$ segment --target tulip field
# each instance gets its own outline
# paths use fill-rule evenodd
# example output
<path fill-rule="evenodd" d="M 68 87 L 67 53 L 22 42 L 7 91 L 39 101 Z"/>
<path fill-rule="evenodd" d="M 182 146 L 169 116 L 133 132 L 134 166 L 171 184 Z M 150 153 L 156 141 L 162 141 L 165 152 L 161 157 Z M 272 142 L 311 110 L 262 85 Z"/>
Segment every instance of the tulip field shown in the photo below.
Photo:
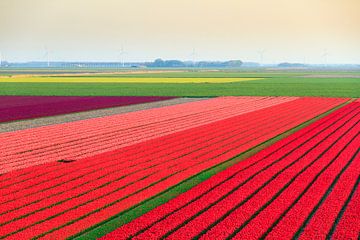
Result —
<path fill-rule="evenodd" d="M 0 133 L 0 239 L 90 239 L 102 237 L 102 239 L 230 239 L 358 239 L 360 231 L 359 191 L 360 171 L 360 100 L 348 98 L 312 97 L 228 96 L 209 98 L 168 106 L 159 107 L 112 115 Z M 167 100 L 174 97 L 5 97 L 0 97 L 0 122 L 6 122 L 113 107 Z M 190 184 L 186 190 L 176 190 L 185 184 Z"/>
<path fill-rule="evenodd" d="M 114 237 L 119 239 L 131 237 L 135 239 L 158 239 L 164 237 L 171 239 L 223 239 L 227 238 L 244 239 L 290 239 L 294 238 L 305 239 L 358 239 L 360 227 L 359 208 L 360 138 L 360 118 L 359 103 L 353 103 L 276 143 L 243 162 L 232 167 L 218 174 L 165 204 L 111 233 L 102 239 L 110 239 Z"/>

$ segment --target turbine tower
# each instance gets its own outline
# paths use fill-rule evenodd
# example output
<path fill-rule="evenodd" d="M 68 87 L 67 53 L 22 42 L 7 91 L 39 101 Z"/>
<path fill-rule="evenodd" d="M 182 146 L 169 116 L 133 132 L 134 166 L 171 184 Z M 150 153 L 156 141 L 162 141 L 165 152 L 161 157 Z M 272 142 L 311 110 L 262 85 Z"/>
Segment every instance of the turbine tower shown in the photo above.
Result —
<path fill-rule="evenodd" d="M 191 60 L 193 65 L 194 68 L 195 66 L 195 61 L 196 53 L 195 49 L 193 49 L 191 54 L 190 55 Z"/>
<path fill-rule="evenodd" d="M 123 47 L 121 47 L 121 49 L 119 53 L 120 61 L 121 64 L 123 68 L 125 67 L 125 63 L 124 56 L 125 54 L 126 56 L 127 52 L 125 52 Z"/>
<path fill-rule="evenodd" d="M 47 67 L 50 67 L 50 60 L 49 51 L 47 47 L 45 45 L 44 50 L 45 51 L 44 58 L 45 58 L 47 63 Z"/>
<path fill-rule="evenodd" d="M 322 55 L 323 61 L 323 63 L 326 67 L 328 64 L 328 58 L 329 54 L 327 50 L 328 49 L 325 49 Z"/>
<path fill-rule="evenodd" d="M 264 55 L 266 51 L 266 50 L 263 49 L 263 50 L 258 51 L 260 63 L 260 65 L 262 65 L 264 60 Z"/>
<path fill-rule="evenodd" d="M 2 66 L 2 52 L 0 50 L 0 69 Z"/>

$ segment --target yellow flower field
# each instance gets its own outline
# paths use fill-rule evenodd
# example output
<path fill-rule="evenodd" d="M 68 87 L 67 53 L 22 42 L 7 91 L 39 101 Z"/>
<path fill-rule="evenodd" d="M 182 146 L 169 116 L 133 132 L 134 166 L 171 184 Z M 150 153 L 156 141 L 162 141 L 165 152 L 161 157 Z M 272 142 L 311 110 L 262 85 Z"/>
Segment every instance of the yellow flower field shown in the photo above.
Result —
<path fill-rule="evenodd" d="M 19 83 L 24 82 L 28 82 L 37 83 L 35 82 L 44 83 L 225 83 L 245 81 L 259 80 L 264 78 L 125 78 L 103 77 L 10 77 L 6 78 L 0 78 L 0 82 L 17 82 Z"/>

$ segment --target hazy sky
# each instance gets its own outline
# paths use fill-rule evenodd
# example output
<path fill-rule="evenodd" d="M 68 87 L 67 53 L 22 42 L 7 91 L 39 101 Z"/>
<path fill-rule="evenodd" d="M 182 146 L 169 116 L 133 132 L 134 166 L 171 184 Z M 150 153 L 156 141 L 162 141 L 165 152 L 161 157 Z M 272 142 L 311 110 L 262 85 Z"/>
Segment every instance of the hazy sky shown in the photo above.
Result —
<path fill-rule="evenodd" d="M 0 51 L 6 60 L 13 61 L 44 60 L 45 46 L 49 49 L 51 60 L 81 60 L 108 61 L 119 60 L 119 52 L 122 46 L 127 53 L 124 58 L 129 61 L 152 60 L 158 57 L 166 59 L 189 59 L 194 48 L 196 52 L 196 60 L 210 60 L 241 59 L 247 61 L 261 61 L 259 51 L 265 50 L 263 60 L 267 63 L 276 63 L 286 61 L 294 62 L 321 63 L 325 61 L 324 53 L 328 52 L 327 62 L 332 63 L 360 63 L 360 0 L 0 0 Z"/>

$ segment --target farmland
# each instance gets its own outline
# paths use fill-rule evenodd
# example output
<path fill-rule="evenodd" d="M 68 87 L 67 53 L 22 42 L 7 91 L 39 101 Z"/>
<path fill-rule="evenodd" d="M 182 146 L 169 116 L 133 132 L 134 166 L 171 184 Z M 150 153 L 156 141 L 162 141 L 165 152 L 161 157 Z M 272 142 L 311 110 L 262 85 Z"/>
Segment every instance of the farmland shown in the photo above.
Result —
<path fill-rule="evenodd" d="M 49 95 L 60 96 L 186 96 L 191 97 L 228 96 L 312 96 L 335 97 L 360 97 L 360 78 L 358 73 L 318 72 L 243 72 L 222 71 L 224 72 L 172 72 L 154 73 L 124 74 L 111 74 L 78 76 L 76 82 L 67 82 L 75 76 L 74 74 L 67 76 L 53 76 L 55 82 L 6 82 L 8 78 L 0 79 L 0 95 L 41 95 L 45 96 Z M 206 82 L 207 78 L 216 80 L 217 84 L 203 83 L 192 83 L 199 78 Z M 77 81 L 95 81 L 96 78 L 106 79 L 107 83 L 91 82 L 84 82 L 80 83 Z M 166 83 L 159 83 L 149 82 L 149 79 L 153 81 L 159 81 L 154 78 L 159 78 Z M 250 81 L 237 81 L 236 79 L 243 79 L 253 78 L 258 80 Z M 135 80 L 135 82 L 125 83 L 121 83 L 123 77 L 128 81 Z M 142 83 L 136 82 L 141 78 L 145 78 L 146 83 Z M 181 79 L 189 83 L 179 83 Z M 347 78 L 346 75 L 356 76 Z M 223 82 L 224 78 L 228 83 Z M 86 80 L 78 80 L 84 78 Z"/>
<path fill-rule="evenodd" d="M 168 240 L 309 240 L 360 240 L 360 0 L 315 0 L 295 1 L 275 0 L 183 1 L 177 0 L 98 1 L 0 0 L 0 240 Z"/>
<path fill-rule="evenodd" d="M 229 239 L 280 239 L 301 238 L 358 239 L 359 233 L 360 121 L 359 79 L 357 73 L 321 72 L 281 72 L 201 71 L 106 72 L 58 71 L 41 70 L 34 72 L 17 71 L 5 73 L 0 80 L 0 200 L 0 239 L 120 239 Z"/>

